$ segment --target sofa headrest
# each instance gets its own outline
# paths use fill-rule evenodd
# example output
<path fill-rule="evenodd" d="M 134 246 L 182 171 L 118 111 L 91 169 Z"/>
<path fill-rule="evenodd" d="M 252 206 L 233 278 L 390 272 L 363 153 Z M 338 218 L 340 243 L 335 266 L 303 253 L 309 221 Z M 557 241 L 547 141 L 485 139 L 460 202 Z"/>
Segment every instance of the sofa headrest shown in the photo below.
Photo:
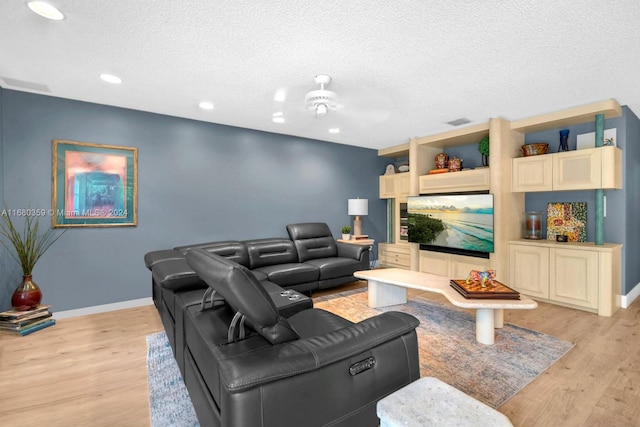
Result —
<path fill-rule="evenodd" d="M 201 278 L 220 295 L 224 298 L 231 307 L 245 316 L 257 333 L 273 344 L 276 344 L 298 339 L 297 335 L 290 326 L 286 319 L 280 317 L 273 301 L 264 288 L 247 268 L 239 264 L 203 249 L 192 249 L 187 252 L 186 257 L 188 263 Z"/>
<path fill-rule="evenodd" d="M 326 223 L 300 223 L 296 224 L 290 224 L 286 226 L 289 237 L 293 240 L 297 250 L 299 261 L 302 262 L 312 259 L 324 258 L 337 256 L 337 245 L 329 228 Z"/>
<path fill-rule="evenodd" d="M 286 226 L 287 231 L 291 239 L 292 240 L 307 239 L 311 238 L 326 237 L 333 237 L 331 231 L 326 223 L 314 222 L 316 223 L 306 223 L 290 224 Z"/>
<path fill-rule="evenodd" d="M 290 239 L 282 238 L 266 238 L 247 241 L 242 242 L 246 245 L 250 262 L 249 268 L 254 269 L 261 267 L 278 264 L 295 263 L 299 261 L 294 243 Z"/>
<path fill-rule="evenodd" d="M 189 251 L 193 249 L 203 249 L 208 252 L 216 254 L 220 256 L 231 260 L 245 266 L 249 266 L 249 257 L 245 244 L 239 241 L 231 240 L 227 241 L 223 241 L 203 243 L 176 247 L 174 249 L 184 255 Z"/>

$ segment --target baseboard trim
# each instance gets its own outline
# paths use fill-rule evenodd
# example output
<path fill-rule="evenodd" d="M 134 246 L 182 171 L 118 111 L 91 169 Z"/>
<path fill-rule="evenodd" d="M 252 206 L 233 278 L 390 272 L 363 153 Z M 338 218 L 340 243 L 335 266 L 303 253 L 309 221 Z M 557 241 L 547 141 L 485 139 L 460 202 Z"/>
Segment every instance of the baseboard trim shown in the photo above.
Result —
<path fill-rule="evenodd" d="M 119 302 L 88 307 L 77 309 L 62 311 L 53 313 L 55 318 L 58 319 L 70 318 L 94 314 L 107 312 L 130 308 L 140 307 L 153 304 L 152 298 L 150 297 Z"/>
<path fill-rule="evenodd" d="M 622 296 L 621 301 L 621 307 L 623 308 L 627 308 L 632 304 L 634 300 L 640 296 L 640 283 L 639 283 L 626 295 Z"/>

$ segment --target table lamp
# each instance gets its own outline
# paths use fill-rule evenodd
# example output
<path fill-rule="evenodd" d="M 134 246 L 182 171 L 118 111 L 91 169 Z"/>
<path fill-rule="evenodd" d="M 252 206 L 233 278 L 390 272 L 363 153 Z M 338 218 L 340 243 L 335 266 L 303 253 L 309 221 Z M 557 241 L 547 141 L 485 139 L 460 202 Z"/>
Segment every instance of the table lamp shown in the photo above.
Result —
<path fill-rule="evenodd" d="M 354 223 L 354 232 L 353 236 L 355 240 L 360 239 L 369 237 L 362 234 L 362 221 L 360 217 L 362 215 L 368 215 L 368 199 L 348 199 L 348 215 L 355 216 Z"/>

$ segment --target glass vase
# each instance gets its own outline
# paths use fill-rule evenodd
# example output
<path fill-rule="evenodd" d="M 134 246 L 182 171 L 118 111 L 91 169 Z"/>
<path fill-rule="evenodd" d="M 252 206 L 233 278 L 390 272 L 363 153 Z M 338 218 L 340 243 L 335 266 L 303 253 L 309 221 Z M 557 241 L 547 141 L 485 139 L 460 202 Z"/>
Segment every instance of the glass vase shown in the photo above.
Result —
<path fill-rule="evenodd" d="M 21 284 L 17 287 L 12 296 L 11 303 L 14 310 L 21 311 L 26 311 L 34 309 L 40 304 L 42 298 L 42 294 L 40 289 L 36 283 L 32 281 L 32 275 L 25 275 Z"/>

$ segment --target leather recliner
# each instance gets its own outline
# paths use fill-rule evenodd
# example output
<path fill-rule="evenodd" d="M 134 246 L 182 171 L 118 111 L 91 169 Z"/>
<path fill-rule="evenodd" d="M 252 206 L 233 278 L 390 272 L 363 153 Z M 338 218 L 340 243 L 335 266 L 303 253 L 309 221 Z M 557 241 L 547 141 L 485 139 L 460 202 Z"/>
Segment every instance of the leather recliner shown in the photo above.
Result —
<path fill-rule="evenodd" d="M 376 426 L 379 422 L 376 413 L 376 404 L 381 398 L 419 378 L 418 350 L 415 329 L 420 321 L 405 313 L 389 312 L 355 323 L 321 309 L 307 308 L 285 319 L 277 310 L 272 299 L 262 284 L 249 269 L 233 261 L 202 249 L 192 249 L 185 254 L 189 265 L 214 293 L 214 300 L 209 306 L 191 305 L 184 308 L 184 326 L 176 334 L 184 334 L 184 379 L 201 425 L 250 427 L 263 426 Z"/>

